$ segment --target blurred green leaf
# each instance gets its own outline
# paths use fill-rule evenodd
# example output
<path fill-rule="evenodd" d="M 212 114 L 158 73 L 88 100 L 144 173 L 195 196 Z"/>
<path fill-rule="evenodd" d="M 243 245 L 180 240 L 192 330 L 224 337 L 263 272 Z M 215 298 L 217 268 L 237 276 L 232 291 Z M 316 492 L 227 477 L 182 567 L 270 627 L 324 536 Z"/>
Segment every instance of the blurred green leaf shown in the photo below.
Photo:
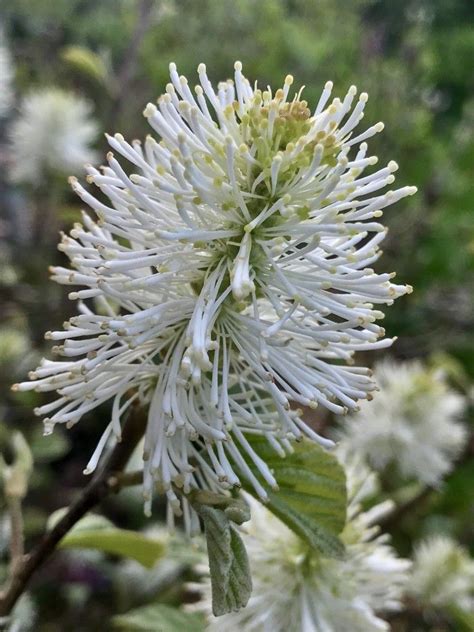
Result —
<path fill-rule="evenodd" d="M 29 484 L 29 480 L 33 469 L 33 456 L 30 446 L 21 432 L 14 430 L 10 437 L 10 445 L 13 455 L 13 460 L 9 463 L 6 462 L 2 454 L 0 454 L 0 478 L 3 479 L 3 490 L 6 497 L 10 499 L 23 499 L 27 493 Z"/>
<path fill-rule="evenodd" d="M 456 628 L 457 632 L 474 632 L 474 613 L 462 609 L 458 607 L 453 606 L 449 608 L 449 612 L 456 623 Z"/>
<path fill-rule="evenodd" d="M 38 423 L 30 436 L 30 445 L 34 458 L 35 462 L 48 462 L 58 460 L 65 456 L 70 451 L 70 442 L 67 436 L 60 428 L 56 428 L 54 432 L 46 437 L 43 434 L 43 429 L 42 424 Z"/>
<path fill-rule="evenodd" d="M 133 559 L 147 568 L 152 568 L 163 555 L 166 548 L 162 541 L 147 536 L 141 533 L 130 530 L 116 528 L 106 517 L 96 514 L 89 514 L 80 520 L 74 527 L 60 542 L 59 548 L 86 548 L 93 549 L 107 553 Z M 51 530 L 67 512 L 68 508 L 61 508 L 52 514 L 48 520 L 47 528 Z"/>
<path fill-rule="evenodd" d="M 77 522 L 70 533 L 75 533 L 85 531 L 96 531 L 102 529 L 111 529 L 115 528 L 112 522 L 107 518 L 99 514 L 90 513 Z M 68 511 L 68 507 L 64 507 L 57 510 L 50 515 L 47 524 L 47 529 L 50 530 L 59 522 Z"/>
<path fill-rule="evenodd" d="M 269 501 L 266 506 L 290 528 L 313 547 L 324 555 L 340 557 L 344 554 L 343 544 L 337 536 L 343 530 L 346 520 L 346 512 L 347 498 L 345 473 L 334 454 L 309 441 L 303 441 L 295 444 L 293 453 L 284 458 L 278 456 L 265 439 L 253 436 L 249 441 L 256 452 L 267 464 L 272 471 L 279 487 L 279 492 L 268 489 Z M 244 489 L 258 498 L 252 485 L 242 477 Z M 249 462 L 249 465 L 258 478 L 258 469 Z"/>
<path fill-rule="evenodd" d="M 70 67 L 88 77 L 93 79 L 98 82 L 105 85 L 108 80 L 108 70 L 102 57 L 89 49 L 81 46 L 70 46 L 62 50 L 61 56 L 62 60 L 67 63 Z"/>
<path fill-rule="evenodd" d="M 87 529 L 83 530 L 79 529 L 72 530 L 60 543 L 60 548 L 86 548 L 98 550 L 107 553 L 133 559 L 147 568 L 152 568 L 158 560 L 163 556 L 165 549 L 163 543 L 137 532 L 116 528 L 106 528 L 102 529 L 92 530 Z"/>
<path fill-rule="evenodd" d="M 203 616 L 196 613 L 186 613 L 166 605 L 160 604 L 154 604 L 133 610 L 123 615 L 115 616 L 113 619 L 114 628 L 126 632 L 157 632 L 162 630 L 164 632 L 204 632 L 205 628 L 205 622 Z"/>

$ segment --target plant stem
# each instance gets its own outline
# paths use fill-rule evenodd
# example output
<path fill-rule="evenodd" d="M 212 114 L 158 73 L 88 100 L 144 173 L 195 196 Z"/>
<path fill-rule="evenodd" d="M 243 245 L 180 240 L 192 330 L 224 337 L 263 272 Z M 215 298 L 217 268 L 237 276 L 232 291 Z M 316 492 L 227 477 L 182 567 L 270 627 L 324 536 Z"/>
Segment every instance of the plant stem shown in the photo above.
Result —
<path fill-rule="evenodd" d="M 378 523 L 382 531 L 390 531 L 394 529 L 405 516 L 409 515 L 412 511 L 416 511 L 431 495 L 435 491 L 432 487 L 426 486 L 421 489 L 416 495 L 404 503 L 399 505 L 390 513 L 386 517 L 381 519 Z"/>
<path fill-rule="evenodd" d="M 129 96 L 129 88 L 136 72 L 141 43 L 145 35 L 151 24 L 151 15 L 156 6 L 156 0 L 141 0 L 138 5 L 137 14 L 137 19 L 131 39 L 123 56 L 122 64 L 117 77 L 118 94 L 108 118 L 113 128 L 121 113 L 124 105 Z"/>
<path fill-rule="evenodd" d="M 109 454 L 104 464 L 74 502 L 70 506 L 66 514 L 51 530 L 46 532 L 41 539 L 30 552 L 19 559 L 15 565 L 7 586 L 0 596 L 0 617 L 7 617 L 11 612 L 15 604 L 23 592 L 33 574 L 37 571 L 52 554 L 60 541 L 83 516 L 112 492 L 116 492 L 121 487 L 117 482 L 117 474 L 124 469 L 134 449 L 143 435 L 145 424 L 145 418 L 139 409 L 133 409 L 125 422 L 122 434 L 122 441 L 116 444 Z"/>
<path fill-rule="evenodd" d="M 22 561 L 24 550 L 23 525 L 23 519 L 21 503 L 21 499 L 18 497 L 9 497 L 7 500 L 10 523 L 10 573 L 14 575 L 17 565 Z"/>

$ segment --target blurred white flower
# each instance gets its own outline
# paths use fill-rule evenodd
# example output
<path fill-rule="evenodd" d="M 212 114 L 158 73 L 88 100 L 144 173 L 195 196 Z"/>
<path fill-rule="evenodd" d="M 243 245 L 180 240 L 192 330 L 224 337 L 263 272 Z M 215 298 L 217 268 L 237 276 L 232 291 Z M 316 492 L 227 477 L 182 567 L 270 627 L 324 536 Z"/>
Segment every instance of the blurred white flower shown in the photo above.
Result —
<path fill-rule="evenodd" d="M 14 94 L 13 93 L 12 82 L 14 75 L 13 66 L 9 50 L 3 40 L 1 32 L 0 34 L 0 118 L 4 117 L 12 107 Z"/>
<path fill-rule="evenodd" d="M 0 327 L 0 371 L 5 372 L 7 371 L 9 376 L 18 375 L 20 366 L 24 370 L 24 363 L 26 356 L 30 355 L 31 360 L 31 344 L 27 335 L 20 329 L 15 329 L 9 325 L 5 327 Z"/>
<path fill-rule="evenodd" d="M 245 609 L 215 619 L 210 613 L 210 585 L 204 584 L 205 601 L 196 607 L 209 614 L 209 632 L 225 631 L 230 632 L 373 632 L 390 630 L 389 626 L 378 614 L 399 609 L 401 596 L 408 577 L 409 561 L 397 557 L 391 546 L 387 544 L 387 536 L 380 534 L 375 522 L 394 507 L 390 501 L 377 505 L 366 511 L 361 511 L 360 502 L 372 494 L 376 482 L 373 474 L 356 458 L 346 459 L 349 501 L 347 523 L 341 537 L 346 546 L 345 559 L 326 558 L 314 552 L 279 520 L 259 503 L 249 497 L 252 517 L 248 527 L 241 530 L 248 553 L 253 577 L 253 593 Z"/>
<path fill-rule="evenodd" d="M 18 281 L 18 276 L 17 272 L 15 268 L 12 264 L 12 258 L 9 252 L 0 244 L 0 286 L 9 287 L 14 286 Z"/>
<path fill-rule="evenodd" d="M 368 155 L 366 140 L 384 127 L 379 123 L 357 135 L 353 131 L 363 115 L 367 95 L 363 92 L 353 107 L 356 88 L 329 103 L 332 84 L 327 82 L 316 108 L 311 112 L 300 92 L 289 98 L 292 76 L 276 91 L 253 89 L 236 62 L 234 80 L 219 84 L 215 92 L 202 65 L 198 68 L 200 83 L 193 92 L 171 63 L 171 82 L 156 106 L 149 104 L 144 113 L 160 138 L 129 144 L 120 134 L 108 138 L 112 148 L 130 163 L 126 172 L 110 152 L 107 168 L 88 168 L 88 180 L 102 191 L 98 200 L 73 178 L 72 187 L 97 214 L 97 223 L 86 215 L 59 247 L 72 261 L 72 269 L 53 267 L 53 278 L 61 284 L 86 286 L 69 296 L 80 301 L 80 315 L 69 320 L 64 331 L 48 332 L 47 337 L 65 343 L 53 349 L 67 359 L 60 362 L 45 361 L 20 388 L 59 392 L 59 399 L 37 409 L 51 431 L 56 423 L 75 424 L 83 414 L 107 400 L 113 400 L 111 421 L 87 469 L 92 472 L 109 435 L 120 436 L 121 416 L 135 397 L 150 406 L 145 441 L 145 491 L 149 498 L 155 481 L 161 484 L 178 511 L 172 481 L 185 489 L 198 485 L 228 488 L 240 482 L 230 462 L 249 470 L 240 453 L 246 451 L 270 486 L 275 483 L 272 474 L 247 443 L 245 433 L 264 434 L 280 454 L 288 448 L 288 440 L 305 434 L 326 446 L 333 444 L 308 428 L 290 402 L 314 408 L 320 404 L 339 414 L 355 408 L 375 388 L 367 368 L 348 366 L 355 351 L 387 347 L 393 342 L 375 322 L 384 315 L 375 307 L 389 303 L 412 288 L 391 284 L 392 274 L 377 274 L 369 267 L 380 255 L 379 245 L 387 231 L 378 221 L 381 209 L 415 192 L 414 186 L 376 194 L 394 181 L 395 162 L 362 178 L 361 173 L 378 160 Z M 99 303 L 96 313 L 81 301 L 93 298 Z M 265 490 L 256 481 L 256 489 L 265 499 Z M 199 454 L 204 446 L 209 464 Z"/>
<path fill-rule="evenodd" d="M 30 594 L 28 593 L 23 593 L 17 602 L 10 616 L 4 619 L 8 619 L 8 623 L 6 626 L 6 632 L 30 632 L 36 627 L 37 617 L 37 611 L 36 606 Z"/>
<path fill-rule="evenodd" d="M 16 182 L 28 183 L 37 185 L 46 177 L 56 174 L 67 174 L 82 167 L 86 163 L 95 161 L 97 154 L 90 148 L 97 135 L 97 124 L 91 117 L 92 107 L 86 100 L 72 93 L 56 88 L 50 88 L 33 91 L 23 99 L 17 119 L 13 122 L 10 133 L 12 146 L 12 163 L 10 171 L 11 179 Z"/>
<path fill-rule="evenodd" d="M 438 535 L 430 538 L 420 543 L 415 552 L 412 575 L 410 579 L 408 588 L 411 595 L 424 606 L 439 608 L 456 606 L 469 612 L 474 612 L 474 561 L 466 550 L 448 536 Z"/>
<path fill-rule="evenodd" d="M 346 421 L 344 440 L 355 450 L 364 455 L 375 470 L 381 470 L 392 464 L 404 477 L 414 478 L 429 485 L 438 485 L 446 474 L 451 470 L 453 462 L 464 446 L 467 436 L 467 430 L 459 420 L 465 407 L 465 398 L 448 386 L 442 372 L 425 368 L 419 361 L 399 362 L 384 360 L 375 366 L 375 376 L 380 389 L 371 403 L 362 402 L 361 411 Z"/>

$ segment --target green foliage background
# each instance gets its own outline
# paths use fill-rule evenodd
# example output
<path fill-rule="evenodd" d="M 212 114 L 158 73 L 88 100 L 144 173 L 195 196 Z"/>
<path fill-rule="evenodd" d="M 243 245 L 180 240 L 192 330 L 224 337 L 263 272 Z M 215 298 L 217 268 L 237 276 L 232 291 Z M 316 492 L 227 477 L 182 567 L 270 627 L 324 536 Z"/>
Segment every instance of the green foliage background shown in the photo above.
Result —
<path fill-rule="evenodd" d="M 400 165 L 398 183 L 418 185 L 419 194 L 401 202 L 384 215 L 390 231 L 382 268 L 396 270 L 400 279 L 413 285 L 416 290 L 387 311 L 387 332 L 400 337 L 392 352 L 402 358 L 433 357 L 446 366 L 454 383 L 467 390 L 474 377 L 474 147 L 474 2 L 465 0 L 174 0 L 1 0 L 0 19 L 14 58 L 18 98 L 34 86 L 55 85 L 75 90 L 92 101 L 101 130 L 142 138 L 148 131 L 141 110 L 165 89 L 170 60 L 193 82 L 198 62 L 205 62 L 214 81 L 230 77 L 235 59 L 243 61 L 245 75 L 264 84 L 280 85 L 285 75 L 292 73 L 309 103 L 315 103 L 326 80 L 334 80 L 335 94 L 344 95 L 351 83 L 370 94 L 366 121 L 384 120 L 387 129 L 370 144 L 382 163 L 394 158 Z M 81 474 L 108 412 L 104 409 L 86 419 L 68 435 L 55 435 L 46 448 L 30 410 L 37 403 L 35 394 L 12 395 L 8 385 L 32 367 L 43 346 L 42 332 L 60 325 L 72 310 L 62 289 L 47 282 L 47 264 L 62 260 L 55 249 L 57 234 L 52 230 L 43 246 L 32 248 L 31 237 L 22 230 L 22 213 L 40 212 L 42 199 L 12 188 L 0 172 L 1 257 L 0 296 L 2 327 L 0 334 L 0 413 L 3 419 L 0 441 L 5 446 L 11 427 L 21 427 L 32 443 L 37 465 L 27 504 L 27 534 L 33 540 L 44 526 L 49 512 L 68 503 L 83 482 Z M 101 555 L 93 564 L 88 557 L 62 555 L 45 568 L 33 589 L 42 620 L 39 631 L 104 629 L 102 620 L 147 600 L 142 597 L 129 600 L 121 592 L 113 559 Z M 433 495 L 421 516 L 415 509 L 392 533 L 401 553 L 407 554 L 412 540 L 435 530 L 445 530 L 473 547 L 472 444 L 465 458 L 440 492 Z M 132 493 L 108 502 L 104 511 L 119 525 L 131 529 L 145 526 L 139 494 Z M 79 219 L 80 203 L 60 182 L 56 211 L 63 230 Z M 169 605 L 188 597 L 171 585 L 159 597 Z M 23 333 L 31 343 L 20 351 L 4 332 Z M 399 630 L 432 629 L 403 618 L 395 623 Z M 8 159 L 5 122 L 0 130 L 2 163 Z M 440 621 L 438 630 L 458 629 L 448 621 Z M 99 138 L 98 148 L 105 151 L 105 142 Z"/>

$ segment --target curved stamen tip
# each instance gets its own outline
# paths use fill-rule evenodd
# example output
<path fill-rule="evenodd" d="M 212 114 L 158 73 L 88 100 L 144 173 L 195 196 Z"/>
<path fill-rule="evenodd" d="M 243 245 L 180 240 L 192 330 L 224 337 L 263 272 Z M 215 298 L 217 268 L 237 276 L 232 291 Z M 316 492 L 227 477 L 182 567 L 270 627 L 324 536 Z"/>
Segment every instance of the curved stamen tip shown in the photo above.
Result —
<path fill-rule="evenodd" d="M 155 105 L 149 102 L 143 111 L 143 115 L 147 118 L 151 117 L 155 113 L 157 109 Z"/>
<path fill-rule="evenodd" d="M 237 72 L 241 72 L 242 70 L 242 64 L 241 62 L 237 60 L 234 64 L 234 68 Z"/>
<path fill-rule="evenodd" d="M 398 164 L 395 161 L 391 160 L 388 164 L 388 168 L 390 172 L 396 172 L 399 168 Z"/>

